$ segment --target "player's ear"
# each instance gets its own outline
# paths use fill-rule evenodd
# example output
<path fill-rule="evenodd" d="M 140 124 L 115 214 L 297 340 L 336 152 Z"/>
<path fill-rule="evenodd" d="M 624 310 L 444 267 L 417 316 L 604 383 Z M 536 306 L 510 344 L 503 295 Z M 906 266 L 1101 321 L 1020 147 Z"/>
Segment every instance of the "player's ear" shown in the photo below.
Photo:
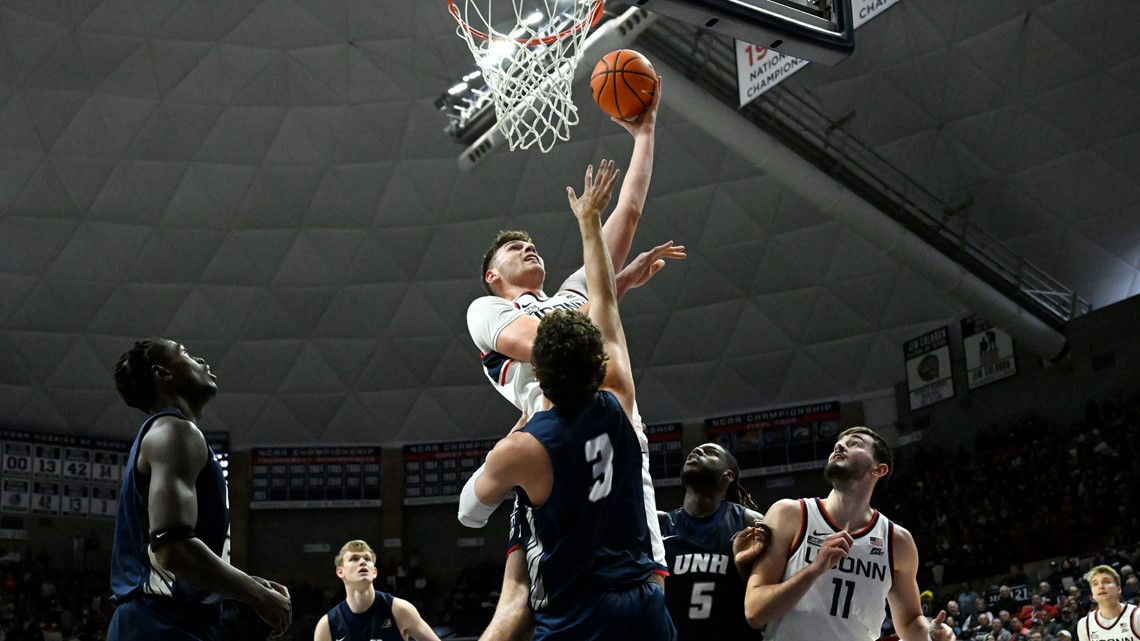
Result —
<path fill-rule="evenodd" d="M 735 480 L 736 476 L 735 472 L 731 469 L 727 469 L 722 476 L 731 484 Z"/>
<path fill-rule="evenodd" d="M 484 275 L 484 279 L 485 283 L 493 288 L 494 284 L 500 280 L 501 280 L 501 276 L 499 274 L 496 269 L 491 268 L 486 271 Z"/>
<path fill-rule="evenodd" d="M 889 470 L 888 466 L 884 463 L 881 463 L 872 468 L 871 473 L 876 479 L 885 477 L 888 474 Z"/>
<path fill-rule="evenodd" d="M 156 380 L 163 381 L 168 381 L 172 379 L 172 373 L 166 367 L 159 365 L 153 365 L 151 368 L 152 375 Z"/>
<path fill-rule="evenodd" d="M 338 566 L 336 569 L 336 575 L 340 578 L 344 579 L 344 571 L 345 573 L 343 566 Z"/>

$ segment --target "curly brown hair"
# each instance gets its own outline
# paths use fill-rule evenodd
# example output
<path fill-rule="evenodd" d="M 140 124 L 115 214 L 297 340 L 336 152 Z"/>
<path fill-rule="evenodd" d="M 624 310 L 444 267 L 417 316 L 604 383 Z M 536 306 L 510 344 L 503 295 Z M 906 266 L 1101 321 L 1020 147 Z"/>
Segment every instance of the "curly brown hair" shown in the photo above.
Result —
<path fill-rule="evenodd" d="M 485 290 L 491 295 L 496 295 L 489 285 L 486 281 L 486 273 L 492 260 L 499 248 L 508 243 L 520 240 L 529 243 L 533 243 L 532 239 L 527 232 L 519 230 L 511 231 L 500 231 L 494 240 L 491 246 L 485 254 L 482 263 L 482 270 L 480 274 L 480 280 Z"/>
<path fill-rule="evenodd" d="M 578 312 L 562 310 L 555 310 L 542 317 L 532 349 L 531 363 L 536 377 L 545 395 L 555 406 L 573 411 L 580 409 L 592 400 L 600 387 L 607 371 L 605 345 L 600 329 L 584 315 Z"/>

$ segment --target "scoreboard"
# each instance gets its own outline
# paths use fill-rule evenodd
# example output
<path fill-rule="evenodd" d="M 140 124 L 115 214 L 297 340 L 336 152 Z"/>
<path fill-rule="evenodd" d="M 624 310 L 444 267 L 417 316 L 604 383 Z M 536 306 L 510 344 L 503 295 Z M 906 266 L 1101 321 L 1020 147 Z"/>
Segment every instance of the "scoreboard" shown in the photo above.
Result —
<path fill-rule="evenodd" d="M 724 447 L 736 457 L 742 477 L 777 474 L 803 470 L 823 468 L 839 431 L 840 419 L 840 402 L 833 401 L 706 419 L 705 426 L 709 438 Z"/>
<path fill-rule="evenodd" d="M 339 508 L 358 507 L 377 507 L 381 505 L 381 447 L 308 447 L 254 448 L 251 453 L 251 509 Z"/>
<path fill-rule="evenodd" d="M 100 518 L 114 518 L 117 507 L 119 491 L 131 443 L 122 441 L 90 439 L 81 437 L 29 433 L 9 430 L 0 430 L 0 446 L 2 453 L 0 484 L 0 509 L 5 513 L 22 513 Z"/>
<path fill-rule="evenodd" d="M 421 444 L 405 446 L 403 451 L 404 467 L 404 505 L 419 505 L 457 502 L 463 486 L 478 467 L 482 465 L 488 453 L 499 439 L 482 439 L 462 441 Z"/>
<path fill-rule="evenodd" d="M 649 443 L 650 472 L 654 485 L 659 487 L 681 485 L 680 475 L 685 457 L 682 447 L 683 432 L 681 423 L 668 423 L 670 424 L 650 425 L 646 426 L 646 433 Z"/>

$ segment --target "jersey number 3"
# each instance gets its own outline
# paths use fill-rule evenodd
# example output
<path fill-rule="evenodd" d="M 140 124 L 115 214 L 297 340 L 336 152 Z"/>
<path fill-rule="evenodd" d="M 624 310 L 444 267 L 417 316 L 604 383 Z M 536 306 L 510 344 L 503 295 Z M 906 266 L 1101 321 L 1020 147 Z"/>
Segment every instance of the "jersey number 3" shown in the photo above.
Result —
<path fill-rule="evenodd" d="M 596 502 L 604 498 L 610 494 L 612 486 L 613 464 L 613 449 L 611 440 L 608 434 L 604 433 L 585 442 L 585 457 L 588 463 L 592 463 L 592 470 L 594 481 L 589 494 L 589 501 Z"/>

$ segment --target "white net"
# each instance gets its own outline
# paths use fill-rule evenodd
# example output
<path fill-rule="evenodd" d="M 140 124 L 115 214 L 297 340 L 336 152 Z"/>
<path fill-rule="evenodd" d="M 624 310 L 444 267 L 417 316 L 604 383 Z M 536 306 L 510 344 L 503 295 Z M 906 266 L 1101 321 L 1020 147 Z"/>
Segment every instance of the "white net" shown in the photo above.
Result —
<path fill-rule="evenodd" d="M 557 141 L 569 141 L 569 129 L 578 123 L 577 109 L 572 100 L 572 83 L 582 48 L 592 25 L 601 16 L 602 0 L 450 0 L 449 9 L 458 22 L 457 34 L 464 39 L 473 55 L 494 100 L 498 128 L 508 141 L 511 150 L 528 148 L 536 144 L 545 154 Z"/>

